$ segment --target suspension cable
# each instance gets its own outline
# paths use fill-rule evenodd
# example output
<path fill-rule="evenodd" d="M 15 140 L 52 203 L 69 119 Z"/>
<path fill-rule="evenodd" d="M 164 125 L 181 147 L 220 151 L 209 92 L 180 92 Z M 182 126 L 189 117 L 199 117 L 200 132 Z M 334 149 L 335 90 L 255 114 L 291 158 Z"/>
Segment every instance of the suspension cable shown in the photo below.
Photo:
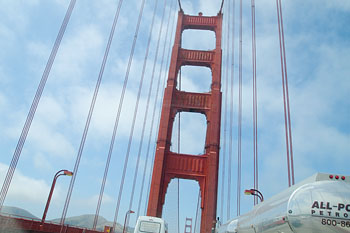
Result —
<path fill-rule="evenodd" d="M 113 22 L 109 37 L 106 48 L 100 71 L 99 78 L 100 76 L 102 77 L 107 59 L 109 53 L 115 30 L 117 22 L 118 22 L 119 15 L 123 0 L 120 0 L 118 4 L 117 9 L 115 13 Z M 93 230 L 96 230 L 96 227 L 99 215 L 100 208 L 102 201 L 105 185 L 110 163 L 112 152 L 112 148 L 110 147 L 106 162 L 104 174 L 101 186 L 98 202 L 94 219 L 93 226 Z M 114 137 L 113 140 L 114 142 Z"/>
<path fill-rule="evenodd" d="M 183 11 L 181 4 L 181 2 L 182 1 L 178 0 L 179 8 L 179 9 L 182 13 Z"/>
<path fill-rule="evenodd" d="M 152 75 L 149 88 L 146 107 L 145 116 L 142 118 L 144 119 L 143 123 L 142 130 L 137 158 L 132 187 L 131 195 L 129 205 L 129 210 L 131 210 L 135 191 L 137 177 L 139 166 L 144 135 L 147 118 L 150 99 L 152 87 L 153 87 L 154 75 Z M 153 14 L 149 36 L 147 44 L 147 47 L 142 70 L 142 74 L 137 97 L 137 103 L 135 107 L 135 116 L 133 121 L 133 125 L 135 124 L 139 101 L 142 89 L 146 66 L 147 63 L 149 50 L 152 37 L 153 29 L 155 18 L 157 8 L 158 4 L 158 0 L 156 0 L 156 1 Z M 161 22 L 161 27 L 162 29 L 163 20 Z M 165 8 L 166 6 L 166 2 L 165 0 L 164 7 Z M 132 140 L 132 137 L 130 137 L 130 140 Z"/>
<path fill-rule="evenodd" d="M 255 0 L 251 0 L 251 4 L 252 26 L 252 54 L 253 76 L 253 146 L 254 156 L 253 160 L 254 162 L 254 189 L 258 190 L 258 146 L 257 141 L 258 143 L 257 134 L 257 88 L 256 67 L 256 41 L 255 20 Z M 254 205 L 258 204 L 258 199 L 255 195 L 254 198 Z"/>
<path fill-rule="evenodd" d="M 224 4 L 224 0 L 222 0 L 219 12 L 220 15 L 222 12 L 222 11 Z"/>
<path fill-rule="evenodd" d="M 177 182 L 177 217 L 178 229 L 178 233 L 180 233 L 180 221 L 179 217 L 180 213 L 180 180 L 178 177 Z M 179 155 L 180 153 L 180 137 L 181 119 L 181 112 L 178 112 L 178 136 L 177 140 L 178 144 L 177 146 L 178 152 Z M 180 65 L 179 72 L 179 91 L 181 91 L 181 67 Z"/>
<path fill-rule="evenodd" d="M 154 144 L 153 151 L 152 161 L 150 169 L 149 181 L 147 191 L 148 189 L 146 201 L 149 199 L 150 188 L 151 184 L 152 174 L 154 163 L 156 147 L 156 144 Z M 160 70 L 159 74 L 159 78 L 162 76 L 165 53 L 166 47 L 166 43 L 164 43 L 161 62 Z M 157 124 L 157 128 L 156 132 L 160 131 L 159 130 L 160 124 L 160 119 L 162 107 L 162 100 L 159 104 L 160 108 L 159 108 Z M 169 42 L 168 52 L 167 50 L 167 56 L 166 67 L 169 67 L 170 59 L 171 43 L 171 39 Z M 158 100 L 156 97 L 154 104 L 153 114 L 152 119 L 151 129 L 153 129 L 153 124 Z M 170 33 L 174 33 L 175 21 L 175 12 L 174 10 L 173 16 L 173 20 L 172 20 Z M 167 41 L 168 36 L 168 32 L 171 15 L 169 11 L 169 16 L 168 23 L 166 29 L 165 40 L 163 41 Z M 164 96 L 165 87 L 166 75 L 166 71 L 164 74 L 162 86 L 161 87 L 163 88 L 161 96 Z M 146 202 L 144 214 L 145 213 L 146 215 L 147 211 L 147 203 Z M 148 144 L 150 144 L 151 136 L 152 131 L 151 130 L 149 139 Z M 157 135 L 155 135 L 155 137 L 154 141 L 157 141 Z M 173 6 L 172 4 L 171 8 L 171 10 Z M 157 86 L 157 90 L 159 89 Z"/>
<path fill-rule="evenodd" d="M 241 148 L 242 128 L 242 33 L 243 35 L 242 28 L 242 0 L 240 0 L 240 18 L 239 39 L 239 100 L 238 121 L 238 163 L 237 190 L 237 216 L 241 215 L 240 214 L 240 210 L 241 190 Z"/>
<path fill-rule="evenodd" d="M 132 139 L 135 122 L 137 111 L 137 107 L 136 106 L 135 109 L 133 119 L 133 121 L 129 137 L 129 140 L 127 148 L 122 175 L 121 180 L 116 208 L 113 224 L 113 232 L 115 228 L 117 221 L 119 210 L 121 198 L 123 191 L 124 184 L 127 166 L 130 153 Z M 131 65 L 133 58 L 134 53 L 139 30 L 143 13 L 145 2 L 145 0 L 142 0 L 141 7 L 139 11 L 139 14 L 133 42 L 132 47 L 130 54 L 127 70 L 124 83 L 123 90 L 123 98 L 124 96 L 125 89 L 128 79 Z M 119 120 L 120 110 L 122 104 L 120 104 L 119 103 L 118 116 L 117 120 Z M 136 105 L 137 106 L 138 106 L 139 99 L 138 98 Z M 122 103 L 122 98 L 120 99 L 121 103 Z M 115 123 L 118 124 L 117 122 Z"/>
<path fill-rule="evenodd" d="M 232 1 L 228 1 L 227 23 L 226 46 L 227 53 L 226 54 L 226 75 L 225 73 L 226 79 L 226 86 L 225 90 L 226 94 L 225 101 L 226 108 L 227 108 L 228 90 L 229 83 L 228 76 L 229 78 L 230 56 L 229 58 L 230 45 L 229 40 L 230 42 L 230 19 L 231 7 L 230 2 Z M 228 178 L 227 203 L 227 219 L 230 219 L 231 207 L 230 205 L 231 201 L 231 172 L 232 174 L 230 163 L 231 165 L 231 158 L 232 148 L 231 143 L 232 139 L 231 126 L 232 122 L 230 122 L 229 127 L 229 135 L 230 135 L 229 139 L 228 164 Z M 225 111 L 225 115 L 227 115 L 227 109 Z M 230 117 L 231 116 L 231 112 L 229 108 Z M 233 88 L 231 87 L 230 91 Z"/>
<path fill-rule="evenodd" d="M 280 9 L 281 23 L 281 27 L 283 46 L 284 61 L 285 73 L 285 80 L 287 105 L 288 126 L 289 130 L 290 152 L 291 170 L 291 181 L 293 186 L 295 184 L 294 173 L 294 168 L 293 149 L 292 142 L 291 123 L 290 113 L 289 96 L 288 84 L 287 71 L 286 56 L 285 47 L 284 32 L 283 21 L 282 8 L 281 4 L 281 0 L 280 1 Z"/>
<path fill-rule="evenodd" d="M 195 219 L 194 229 L 194 233 L 196 233 L 197 223 L 198 218 L 198 214 L 200 207 L 200 188 L 199 190 L 197 202 L 197 205 Z"/>
<path fill-rule="evenodd" d="M 9 167 L 1 190 L 0 195 L 0 213 L 2 208 L 10 185 L 18 162 L 25 142 L 38 106 L 40 100 L 55 58 L 65 32 L 73 10 L 76 2 L 76 0 L 71 0 L 58 34 L 55 41 L 41 79 L 31 106 L 24 125 L 20 136 Z"/>
<path fill-rule="evenodd" d="M 288 90 L 287 67 L 286 62 L 285 45 L 284 36 L 283 23 L 282 8 L 280 0 L 276 0 L 277 14 L 278 25 L 279 35 L 280 48 L 281 62 L 282 84 L 283 94 L 284 108 L 285 130 L 286 140 L 286 144 L 288 175 L 288 183 L 289 187 L 295 183 L 294 176 L 294 170 L 293 153 L 292 144 L 291 121 L 290 117 L 289 94 Z"/>
<path fill-rule="evenodd" d="M 235 17 L 235 1 L 233 1 L 233 5 L 231 11 L 233 15 L 232 18 L 232 25 L 233 27 L 231 31 L 232 31 L 232 37 L 231 41 L 232 45 L 231 58 L 231 71 L 230 98 L 230 105 L 229 109 L 230 115 L 229 127 L 230 125 L 229 134 L 229 160 L 228 164 L 229 170 L 229 180 L 230 178 L 229 188 L 231 191 L 231 174 L 232 176 L 231 167 L 233 155 L 232 149 L 233 147 L 233 103 L 234 99 L 233 95 L 234 85 L 234 40 Z"/>
<path fill-rule="evenodd" d="M 66 216 L 68 209 L 76 178 L 80 162 L 84 147 L 90 124 L 96 101 L 103 75 L 111 44 L 112 41 L 115 28 L 115 25 L 117 21 L 121 4 L 121 2 L 119 2 L 119 4 L 117 12 L 115 17 L 110 35 L 108 41 L 103 59 L 100 69 L 99 75 L 97 81 L 94 92 L 89 111 L 85 125 L 79 148 L 74 168 L 73 172 L 73 176 L 71 180 L 67 194 L 67 195 L 61 218 L 60 223 L 63 226 Z M 63 229 L 64 228 L 62 226 L 60 232 L 62 233 Z"/>
<path fill-rule="evenodd" d="M 164 5 L 162 13 L 161 23 L 158 35 L 158 37 L 155 55 L 153 65 L 152 73 L 151 78 L 151 82 L 148 93 L 147 101 L 147 105 L 144 117 L 144 122 L 142 130 L 142 139 L 143 139 L 143 136 L 148 116 L 148 111 L 150 99 L 152 91 L 152 85 L 154 77 L 155 71 L 155 69 L 157 62 L 158 55 L 161 36 L 163 28 L 163 26 L 165 11 L 167 5 L 167 1 L 164 1 Z M 139 197 L 138 206 L 136 214 L 137 218 L 139 216 L 140 212 L 141 203 L 144 186 L 146 171 L 147 166 L 149 157 L 149 151 L 150 143 L 148 143 L 147 151 L 144 169 L 143 168 L 143 173 L 141 185 L 141 189 Z M 157 88 L 156 95 L 155 99 L 157 100 L 158 98 L 159 86 L 160 81 L 160 77 L 159 75 Z M 153 127 L 153 122 L 154 118 L 153 116 L 151 125 L 150 134 L 149 138 L 151 138 Z M 141 152 L 142 144 L 143 140 L 142 141 L 141 139 L 139 146 L 139 155 Z"/>
<path fill-rule="evenodd" d="M 223 150 L 222 157 L 222 173 L 221 178 L 222 176 L 221 193 L 221 202 L 220 215 L 223 219 L 224 214 L 224 210 L 225 188 L 225 175 L 226 165 L 225 167 L 226 161 L 226 144 L 227 124 L 227 95 L 228 89 L 227 80 L 227 76 L 224 77 L 226 77 L 225 82 L 224 97 L 225 97 L 224 101 L 224 105 L 223 109 L 224 113 L 223 118 L 224 116 L 223 123 L 223 128 L 224 126 L 223 135 L 222 146 Z M 225 34 L 222 38 L 222 43 L 224 47 L 226 43 L 225 38 L 226 40 L 226 38 Z M 223 63 L 222 68 L 223 69 L 227 69 L 227 64 L 226 67 Z M 226 49 L 224 48 L 223 52 L 226 52 Z M 228 32 L 224 31 L 223 31 L 223 33 L 229 33 Z M 225 18 L 226 14 L 224 14 Z M 224 58 L 223 61 L 225 62 Z"/>

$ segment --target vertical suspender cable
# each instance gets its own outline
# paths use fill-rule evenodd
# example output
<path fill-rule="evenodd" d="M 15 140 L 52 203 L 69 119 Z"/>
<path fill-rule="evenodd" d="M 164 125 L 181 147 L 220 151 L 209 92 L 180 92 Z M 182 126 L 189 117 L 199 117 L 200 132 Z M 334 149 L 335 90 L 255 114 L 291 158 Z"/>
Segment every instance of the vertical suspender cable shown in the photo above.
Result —
<path fill-rule="evenodd" d="M 232 123 L 230 120 L 229 128 L 229 137 L 230 135 L 228 142 L 229 146 L 228 157 L 228 174 L 227 199 L 227 219 L 230 219 L 231 207 L 230 202 L 231 204 L 231 174 L 232 176 L 231 166 L 232 144 L 232 125 L 230 125 Z M 228 1 L 227 21 L 226 48 L 227 51 L 226 56 L 226 75 L 225 73 L 226 79 L 226 90 L 225 88 L 226 93 L 225 102 L 226 102 L 225 107 L 227 108 L 227 106 L 228 92 L 227 92 L 229 84 L 228 78 L 229 74 L 230 63 L 230 59 L 229 55 L 230 51 L 230 42 L 229 44 L 230 38 L 230 26 L 231 4 L 230 6 L 231 1 Z M 230 116 L 230 118 L 232 113 L 231 109 L 229 109 Z M 225 111 L 225 115 L 227 115 L 227 109 Z M 232 86 L 231 85 L 230 90 L 232 90 Z"/>
<path fill-rule="evenodd" d="M 147 190 L 147 196 L 146 200 L 148 200 L 150 191 L 151 180 L 155 156 L 156 145 L 155 143 L 153 150 L 153 154 L 151 166 L 150 170 L 149 181 Z M 166 44 L 165 42 L 164 44 L 161 62 L 159 77 L 159 81 L 162 74 L 164 57 L 165 57 Z M 156 97 L 154 104 L 153 114 L 152 119 L 151 129 L 153 128 L 153 124 L 157 105 L 157 99 Z M 171 42 L 169 42 L 168 54 L 167 56 L 166 67 L 169 67 L 170 57 Z M 168 23 L 166 29 L 165 39 L 164 41 L 166 42 L 168 37 L 168 32 L 171 14 L 171 10 L 170 10 L 169 15 Z M 162 102 L 160 102 L 160 108 L 159 108 L 157 129 L 156 132 L 158 132 L 159 128 L 160 119 Z M 163 82 L 161 87 L 163 88 L 162 95 L 160 96 L 164 96 L 164 95 L 166 76 L 166 71 L 163 78 Z M 174 33 L 173 32 L 175 20 L 175 10 L 174 12 L 171 27 L 170 33 Z M 148 149 L 150 144 L 152 131 L 151 130 L 148 145 Z M 144 212 L 146 215 L 146 211 L 147 205 L 146 203 Z M 158 82 L 157 93 L 159 88 L 159 83 Z M 155 135 L 155 142 L 157 139 L 157 135 Z M 172 4 L 170 9 L 171 9 L 172 9 L 173 5 Z M 158 98 L 158 93 L 157 96 Z"/>
<path fill-rule="evenodd" d="M 197 202 L 196 214 L 195 217 L 194 232 L 195 233 L 196 233 L 197 224 L 198 214 L 200 206 L 199 204 L 200 202 L 200 190 L 199 190 Z"/>
<path fill-rule="evenodd" d="M 76 160 L 73 172 L 73 176 L 71 180 L 66 199 L 60 222 L 61 225 L 63 225 L 65 220 L 69 205 L 74 185 L 78 170 L 80 162 L 86 139 L 90 124 L 95 105 L 97 96 L 98 94 L 104 71 L 110 48 L 113 37 L 115 26 L 113 24 L 111 32 L 107 45 L 104 56 L 101 66 L 97 82 L 95 88 L 89 111 L 81 141 Z M 118 17 L 119 13 L 119 6 L 117 12 L 115 19 L 115 24 Z M 63 231 L 63 227 L 61 227 L 61 232 Z"/>
<path fill-rule="evenodd" d="M 276 0 L 277 14 L 278 25 L 279 35 L 280 48 L 281 60 L 282 85 L 283 92 L 284 110 L 285 126 L 286 144 L 288 175 L 288 183 L 289 187 L 294 184 L 294 175 L 293 154 L 292 143 L 291 124 L 290 115 L 289 96 L 288 87 L 287 72 L 286 61 L 285 46 L 283 26 L 282 8 L 280 0 Z"/>
<path fill-rule="evenodd" d="M 227 92 L 228 87 L 227 83 L 227 79 L 226 77 L 224 93 L 225 98 L 224 101 L 224 108 L 223 106 L 224 112 L 223 126 L 224 128 L 223 133 L 222 148 L 223 146 L 222 161 L 222 172 L 221 179 L 222 177 L 221 192 L 221 217 L 223 220 L 224 212 L 224 203 L 225 195 L 224 197 L 225 191 L 225 180 L 226 160 L 226 142 L 227 122 Z M 227 65 L 225 68 L 224 64 L 222 69 L 227 68 Z M 225 38 L 225 36 L 223 36 L 222 39 L 224 40 Z M 225 44 L 223 40 L 223 43 L 222 43 L 225 47 Z M 229 205 L 228 202 L 227 205 Z"/>
<path fill-rule="evenodd" d="M 129 210 L 131 210 L 134 196 L 137 178 L 137 176 L 139 168 L 139 164 L 140 160 L 143 141 L 148 112 L 151 93 L 153 85 L 154 75 L 152 75 L 149 89 L 148 94 L 146 108 L 142 129 L 141 135 L 138 152 L 137 157 L 136 166 L 134 174 L 132 188 L 130 200 L 129 205 Z M 137 103 L 135 107 L 133 125 L 135 124 L 139 101 L 141 94 L 143 81 L 145 73 L 148 57 L 153 30 L 156 13 L 157 8 L 158 4 L 158 0 L 156 0 L 151 24 L 150 29 L 146 52 L 143 65 L 141 79 L 139 86 L 139 88 L 137 98 Z M 162 18 L 161 25 L 161 29 L 163 24 L 163 20 Z M 166 6 L 166 1 L 164 4 L 164 9 Z M 158 47 L 157 49 L 157 54 L 158 52 Z M 132 137 L 129 139 L 132 140 Z"/>
<path fill-rule="evenodd" d="M 37 90 L 28 114 L 17 145 L 12 159 L 4 181 L 0 194 L 0 213 L 2 208 L 10 185 L 22 150 L 25 142 L 32 122 L 37 108 L 42 94 L 50 72 L 58 50 L 65 32 L 68 23 L 75 5 L 76 0 L 71 0 L 58 34 L 48 60 L 44 71 Z"/>
<path fill-rule="evenodd" d="M 177 217 L 178 229 L 178 233 L 180 233 L 180 221 L 179 217 L 180 213 L 180 180 L 178 177 L 177 182 L 178 180 L 177 185 Z M 178 120 L 178 152 L 180 155 L 180 137 L 181 119 L 181 112 L 178 112 L 179 115 Z M 181 67 L 180 65 L 179 72 L 179 91 L 181 91 Z"/>
<path fill-rule="evenodd" d="M 121 109 L 123 101 L 125 91 L 130 71 L 131 64 L 132 62 L 135 49 L 140 26 L 144 8 L 145 2 L 145 0 L 142 0 L 141 7 L 140 9 L 135 32 L 131 50 L 130 53 L 127 69 L 124 82 L 122 94 L 122 97 L 119 104 L 117 116 L 115 124 L 116 126 L 118 123 Z M 133 121 L 129 137 L 129 140 L 127 148 L 123 169 L 120 186 L 118 196 L 113 225 L 113 232 L 116 228 L 116 226 L 119 210 L 124 184 L 127 166 L 130 153 L 131 143 L 131 139 L 133 135 L 134 126 L 134 122 L 136 117 L 137 110 L 134 113 Z M 137 104 L 138 106 L 138 100 L 137 102 L 136 106 Z"/>
<path fill-rule="evenodd" d="M 159 50 L 160 40 L 163 28 L 163 26 L 165 11 L 167 5 L 167 1 L 164 1 L 164 5 L 162 13 L 161 23 L 158 35 L 158 37 L 155 55 L 154 59 L 152 72 L 151 79 L 152 80 L 149 89 L 147 101 L 147 106 L 146 111 L 144 117 L 144 122 L 142 130 L 142 139 L 144 132 L 146 123 L 148 116 L 148 111 L 150 99 L 152 91 L 152 85 L 154 77 L 155 72 L 155 68 L 157 63 L 158 54 Z M 148 143 L 147 154 L 146 153 L 145 167 L 144 165 L 142 180 L 141 185 L 141 189 L 138 204 L 136 215 L 137 216 L 139 216 L 142 197 L 146 172 L 149 156 L 149 151 L 150 143 Z M 160 75 L 158 79 L 158 83 L 155 100 L 156 98 L 157 100 L 158 96 L 160 79 Z M 154 118 L 153 116 L 151 125 L 152 125 L 150 132 L 150 136 L 149 137 L 151 138 L 153 127 L 153 122 Z M 142 144 L 143 140 L 141 140 L 139 146 L 139 155 L 141 152 Z"/>
<path fill-rule="evenodd" d="M 229 176 L 230 182 L 228 187 L 229 187 L 231 191 L 231 166 L 233 155 L 232 149 L 233 145 L 233 102 L 234 74 L 234 38 L 235 18 L 235 1 L 233 1 L 233 3 L 232 10 L 230 11 L 230 15 L 232 11 L 232 25 L 233 28 L 231 29 L 232 33 L 231 46 L 232 46 L 231 55 L 231 74 L 230 93 L 230 106 L 229 108 L 230 116 L 229 127 L 230 125 L 229 134 L 229 160 L 228 164 L 229 170 Z"/>
<path fill-rule="evenodd" d="M 282 8 L 281 4 L 281 0 L 279 0 L 280 4 L 280 9 L 281 25 L 282 41 L 284 58 L 283 60 L 285 71 L 285 82 L 286 96 L 287 102 L 286 100 L 287 106 L 288 125 L 289 131 L 289 139 L 290 151 L 291 171 L 291 182 L 293 186 L 295 183 L 294 172 L 294 168 L 293 149 L 292 142 L 291 123 L 290 113 L 289 96 L 288 84 L 287 71 L 286 56 L 285 47 L 284 32 L 283 21 Z"/>
<path fill-rule="evenodd" d="M 100 77 L 102 77 L 104 70 L 105 65 L 107 60 L 114 34 L 117 22 L 118 22 L 119 14 L 123 0 L 120 0 L 118 4 L 117 9 L 115 13 L 113 22 L 109 37 L 106 48 L 105 52 L 100 71 L 99 76 Z M 98 202 L 94 219 L 93 226 L 93 228 L 95 231 L 97 223 L 100 209 L 100 208 L 102 201 L 105 185 L 108 172 L 112 153 L 112 148 L 114 148 L 110 146 L 105 167 L 104 175 L 103 180 L 101 186 Z M 113 140 L 114 142 L 114 138 L 113 136 Z"/>
<path fill-rule="evenodd" d="M 240 0 L 240 18 L 239 39 L 239 100 L 238 121 L 238 170 L 238 175 L 237 180 L 238 178 L 237 185 L 237 216 L 241 215 L 240 214 L 240 209 L 241 189 L 241 147 L 242 127 L 242 32 L 242 0 Z"/>
<path fill-rule="evenodd" d="M 256 67 L 256 41 L 255 20 L 255 0 L 251 0 L 251 4 L 252 26 L 252 54 L 253 76 L 253 143 L 254 159 L 253 157 L 254 165 L 254 189 L 258 190 L 258 146 L 257 141 L 258 143 L 257 136 L 257 88 Z M 254 196 L 254 205 L 258 204 L 258 200 L 257 196 Z"/>
<path fill-rule="evenodd" d="M 68 209 L 76 178 L 80 162 L 84 147 L 90 124 L 96 101 L 103 75 L 111 44 L 113 38 L 114 30 L 113 25 L 112 27 L 111 33 L 106 47 L 106 48 L 102 63 L 101 65 L 99 74 L 95 88 L 89 111 L 85 125 L 79 148 L 73 172 L 73 174 L 69 187 L 67 194 L 66 199 L 61 218 L 60 223 L 63 227 Z M 121 6 L 121 2 L 119 2 L 119 4 L 115 20 L 117 20 L 119 13 L 119 7 Z M 61 233 L 63 232 L 63 228 L 62 226 L 60 231 Z"/>

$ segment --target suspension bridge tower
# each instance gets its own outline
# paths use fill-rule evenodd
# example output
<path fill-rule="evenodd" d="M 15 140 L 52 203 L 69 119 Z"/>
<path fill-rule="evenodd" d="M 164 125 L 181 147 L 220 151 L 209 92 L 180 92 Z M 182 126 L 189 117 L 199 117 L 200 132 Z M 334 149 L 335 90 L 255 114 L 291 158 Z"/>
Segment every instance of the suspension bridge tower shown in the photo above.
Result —
<path fill-rule="evenodd" d="M 222 94 L 220 90 L 221 86 L 221 58 L 222 54 L 221 45 L 222 23 L 222 15 L 220 11 L 217 16 L 210 17 L 204 16 L 200 13 L 198 16 L 186 15 L 181 9 L 178 14 L 178 19 L 174 44 L 172 51 L 171 61 L 168 76 L 167 85 L 164 93 L 162 110 L 156 150 L 155 159 L 150 192 L 147 215 L 161 217 L 163 206 L 168 185 L 173 178 L 178 178 L 195 180 L 199 183 L 201 199 L 201 233 L 210 233 L 215 223 L 216 213 L 220 138 L 221 104 Z M 194 112 L 206 115 L 207 125 L 204 154 L 198 155 L 174 153 L 170 151 L 172 131 L 175 117 L 178 112 Z M 207 93 L 184 92 L 177 89 L 178 74 L 181 67 L 186 65 L 195 66 L 202 66 L 210 68 L 212 75 L 211 90 Z M 216 46 L 214 50 L 207 51 L 197 50 L 189 50 L 181 48 L 182 32 L 191 29 L 204 30 L 209 30 L 214 32 L 216 36 Z M 199 83 L 202 77 L 198 77 Z"/>

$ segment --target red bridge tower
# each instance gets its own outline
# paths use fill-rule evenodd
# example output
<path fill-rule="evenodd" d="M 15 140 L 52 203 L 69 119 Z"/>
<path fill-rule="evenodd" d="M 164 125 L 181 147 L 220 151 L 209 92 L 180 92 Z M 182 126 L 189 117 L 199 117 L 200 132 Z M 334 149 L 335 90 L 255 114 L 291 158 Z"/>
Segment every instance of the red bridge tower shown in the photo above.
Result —
<path fill-rule="evenodd" d="M 221 54 L 222 13 L 212 17 L 186 15 L 181 11 L 179 11 L 175 39 L 168 76 L 167 86 L 164 93 L 163 103 L 153 172 L 147 215 L 161 217 L 166 191 L 171 179 L 176 178 L 189 179 L 198 181 L 200 187 L 202 216 L 201 217 L 201 233 L 209 233 L 215 224 L 217 196 L 219 159 L 220 135 L 221 107 Z M 205 114 L 207 122 L 207 127 L 205 145 L 205 153 L 201 155 L 179 154 L 170 151 L 171 139 L 174 120 L 175 116 L 179 112 L 195 112 Z M 181 67 L 186 65 L 197 66 L 204 66 L 210 68 L 212 73 L 211 91 L 207 93 L 197 93 L 180 91 L 176 89 L 178 73 Z M 216 38 L 216 48 L 210 51 L 192 50 L 181 49 L 181 37 L 183 30 L 191 29 L 210 30 L 215 32 Z"/>

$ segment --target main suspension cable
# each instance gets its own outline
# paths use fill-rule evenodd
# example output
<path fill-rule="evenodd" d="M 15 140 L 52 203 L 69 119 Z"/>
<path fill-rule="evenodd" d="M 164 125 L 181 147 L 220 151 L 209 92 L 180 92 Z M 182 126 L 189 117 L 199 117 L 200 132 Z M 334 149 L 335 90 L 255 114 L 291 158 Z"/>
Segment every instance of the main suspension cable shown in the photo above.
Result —
<path fill-rule="evenodd" d="M 282 84 L 283 93 L 284 109 L 285 126 L 286 144 L 287 159 L 288 175 L 288 183 L 289 187 L 295 183 L 294 176 L 294 170 L 293 151 L 292 144 L 291 121 L 290 116 L 289 93 L 288 88 L 287 69 L 285 49 L 284 33 L 283 26 L 283 20 L 282 11 L 281 0 L 276 0 L 277 14 L 278 26 L 279 36 L 280 48 L 281 62 Z"/>
<path fill-rule="evenodd" d="M 181 12 L 183 12 L 182 5 L 181 7 L 181 2 L 182 1 L 178 0 L 179 8 Z"/>
<path fill-rule="evenodd" d="M 224 4 L 224 0 L 222 0 L 219 12 L 220 15 L 222 12 L 222 11 Z M 233 1 L 234 1 L 235 0 L 233 0 Z"/>
<path fill-rule="evenodd" d="M 73 10 L 76 2 L 76 0 L 71 0 L 62 23 L 54 44 L 41 79 L 31 106 L 24 125 L 20 136 L 9 167 L 1 190 L 0 195 L 0 213 L 2 208 L 10 185 L 17 165 L 25 142 L 34 117 L 45 86 L 52 67 L 54 61 L 58 50 L 65 32 Z"/>
<path fill-rule="evenodd" d="M 98 220 L 100 208 L 102 201 L 105 185 L 109 169 L 113 146 L 110 146 L 105 167 L 104 174 L 101 186 L 98 202 L 94 218 L 93 226 L 93 230 L 96 230 L 96 227 Z M 106 48 L 100 71 L 99 77 L 103 75 L 104 70 L 105 66 L 113 39 L 114 34 L 117 22 L 118 22 L 119 15 L 123 0 L 120 0 L 118 4 L 117 9 L 115 13 L 113 22 L 109 37 Z M 114 136 L 116 135 L 113 135 L 113 143 L 114 141 Z"/>

